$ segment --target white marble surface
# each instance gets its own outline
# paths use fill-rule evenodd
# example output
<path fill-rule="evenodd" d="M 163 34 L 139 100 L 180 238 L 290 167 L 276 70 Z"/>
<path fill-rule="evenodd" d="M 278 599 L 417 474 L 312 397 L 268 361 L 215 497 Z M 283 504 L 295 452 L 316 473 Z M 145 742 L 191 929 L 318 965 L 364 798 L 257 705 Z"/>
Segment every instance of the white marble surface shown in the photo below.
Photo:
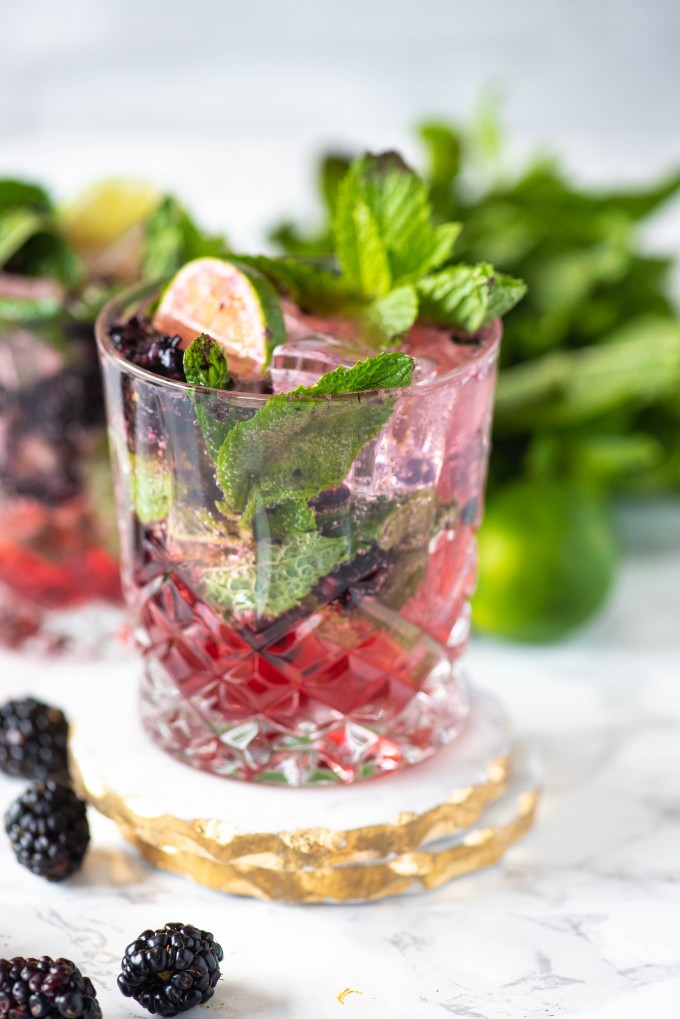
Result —
<path fill-rule="evenodd" d="M 630 514 L 622 523 L 631 548 L 609 607 L 594 624 L 561 646 L 539 649 L 475 643 L 469 660 L 475 679 L 503 697 L 520 731 L 538 743 L 544 758 L 546 788 L 535 831 L 497 866 L 427 894 L 370 905 L 296 907 L 221 896 L 176 877 L 155 872 L 124 843 L 112 823 L 92 816 L 93 843 L 82 874 L 63 886 L 49 886 L 17 866 L 3 837 L 0 841 L 0 954 L 64 954 L 77 960 L 96 982 L 107 1019 L 121 1019 L 142 1013 L 115 989 L 116 965 L 125 945 L 144 928 L 177 919 L 212 929 L 225 948 L 224 978 L 209 1009 L 212 1015 L 272 1019 L 325 1019 L 347 1015 L 409 1019 L 453 1015 L 494 1019 L 563 1016 L 586 1019 L 638 1019 L 641 1014 L 668 1019 L 680 1016 L 680 659 L 680 505 L 658 513 Z M 115 681 L 115 666 L 82 664 L 50 666 L 6 654 L 0 658 L 0 685 L 4 697 L 34 689 L 59 702 L 60 692 Z M 23 786 L 4 777 L 0 782 L 0 805 L 4 806 Z M 125 732 L 120 733 L 121 754 L 134 752 Z M 337 996 L 347 988 L 358 991 L 339 1003 Z"/>

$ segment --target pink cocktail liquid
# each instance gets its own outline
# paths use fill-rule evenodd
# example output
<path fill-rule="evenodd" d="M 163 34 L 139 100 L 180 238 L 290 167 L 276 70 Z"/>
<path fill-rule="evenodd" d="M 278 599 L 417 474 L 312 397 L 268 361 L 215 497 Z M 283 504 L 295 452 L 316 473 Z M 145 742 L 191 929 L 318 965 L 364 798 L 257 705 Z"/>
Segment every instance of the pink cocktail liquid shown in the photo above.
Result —
<path fill-rule="evenodd" d="M 43 651 L 88 646 L 90 623 L 78 624 L 74 613 L 90 602 L 120 603 L 121 595 L 117 557 L 107 549 L 102 523 L 87 487 L 87 477 L 95 467 L 95 458 L 106 456 L 103 440 L 103 399 L 90 338 L 63 335 L 63 349 L 57 349 L 28 327 L 14 326 L 0 331 L 0 644 Z"/>
<path fill-rule="evenodd" d="M 347 607 L 348 588 L 328 589 L 329 603 L 299 621 L 283 621 L 260 633 L 227 625 L 182 577 L 162 551 L 163 536 L 147 538 L 143 563 L 134 578 L 137 613 L 148 663 L 143 689 L 146 725 L 162 745 L 198 768 L 229 776 L 278 780 L 293 784 L 355 779 L 394 770 L 424 758 L 455 732 L 465 716 L 465 694 L 454 668 L 468 631 L 466 602 L 472 583 L 470 546 L 475 542 L 470 528 L 464 537 L 439 536 L 429 558 L 426 577 L 396 618 L 369 596 Z M 459 585 L 458 596 L 440 605 L 439 590 L 447 591 Z M 452 640 L 446 653 L 438 641 Z"/>

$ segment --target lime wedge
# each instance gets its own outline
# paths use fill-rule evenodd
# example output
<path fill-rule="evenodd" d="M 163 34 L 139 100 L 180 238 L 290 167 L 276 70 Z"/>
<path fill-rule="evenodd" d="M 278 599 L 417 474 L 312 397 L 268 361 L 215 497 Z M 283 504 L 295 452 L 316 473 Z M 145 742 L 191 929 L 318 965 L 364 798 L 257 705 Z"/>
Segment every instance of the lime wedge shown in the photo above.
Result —
<path fill-rule="evenodd" d="M 62 210 L 62 225 L 67 236 L 78 249 L 103 249 L 115 243 L 131 229 L 145 221 L 163 197 L 163 193 L 157 188 L 145 182 L 125 179 L 114 179 L 96 183 L 84 191 L 71 203 Z"/>
<path fill-rule="evenodd" d="M 78 251 L 92 276 L 121 281 L 131 281 L 139 277 L 141 270 L 141 255 L 144 236 L 144 224 L 162 199 L 164 194 L 155 187 L 144 182 L 124 179 L 104 181 L 91 186 L 60 212 L 64 233 Z"/>
<path fill-rule="evenodd" d="M 205 257 L 189 262 L 179 270 L 162 295 L 153 323 L 158 330 L 170 334 L 180 334 L 185 347 L 202 333 L 209 335 L 224 348 L 230 374 L 244 380 L 254 380 L 261 377 L 269 361 L 273 348 L 285 339 L 285 328 L 278 295 L 270 282 L 255 269 L 221 259 Z"/>

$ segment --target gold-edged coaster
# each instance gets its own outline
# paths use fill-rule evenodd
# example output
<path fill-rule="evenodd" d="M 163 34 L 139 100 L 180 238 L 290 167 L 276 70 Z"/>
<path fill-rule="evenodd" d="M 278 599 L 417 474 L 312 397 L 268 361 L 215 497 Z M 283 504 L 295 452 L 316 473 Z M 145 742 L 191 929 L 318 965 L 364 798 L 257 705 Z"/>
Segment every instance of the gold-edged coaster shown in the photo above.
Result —
<path fill-rule="evenodd" d="M 526 834 L 532 827 L 539 798 L 539 780 L 536 762 L 520 751 L 514 758 L 513 775 L 507 791 L 484 812 L 478 824 L 452 835 L 432 841 L 422 847 L 377 861 L 331 865 L 327 863 L 291 868 L 269 854 L 254 854 L 236 861 L 222 862 L 210 856 L 179 850 L 174 846 L 163 849 L 145 842 L 132 832 L 126 834 L 145 858 L 159 868 L 182 875 L 215 890 L 243 896 L 300 903 L 366 902 L 422 890 L 434 889 L 453 879 L 493 865 L 500 860 L 511 845 Z"/>
<path fill-rule="evenodd" d="M 350 785 L 299 789 L 233 781 L 192 769 L 161 751 L 143 731 L 139 718 L 136 681 L 133 677 L 104 691 L 100 715 L 107 723 L 96 725 L 91 712 L 76 713 L 70 743 L 72 770 L 79 791 L 92 805 L 116 822 L 122 832 L 152 862 L 228 892 L 297 901 L 353 901 L 397 894 L 412 887 L 435 887 L 454 876 L 494 862 L 532 823 L 536 794 L 536 781 L 512 794 L 508 790 L 513 744 L 511 726 L 498 700 L 473 688 L 468 720 L 457 738 L 424 763 L 391 776 Z M 488 824 L 479 818 L 496 803 L 507 803 L 518 803 L 508 819 Z"/>

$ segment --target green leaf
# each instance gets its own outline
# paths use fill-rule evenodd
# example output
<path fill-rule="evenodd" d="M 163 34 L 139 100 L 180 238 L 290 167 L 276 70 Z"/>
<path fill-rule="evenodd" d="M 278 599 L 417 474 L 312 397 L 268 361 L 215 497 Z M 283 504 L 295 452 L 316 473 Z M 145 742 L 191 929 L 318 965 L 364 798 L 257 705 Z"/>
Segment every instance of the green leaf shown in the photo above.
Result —
<path fill-rule="evenodd" d="M 527 286 L 525 282 L 507 275 L 495 273 L 489 295 L 485 321 L 490 321 L 503 316 L 518 304 L 527 292 Z"/>
<path fill-rule="evenodd" d="M 476 266 L 456 265 L 427 277 L 419 282 L 418 286 L 421 314 L 426 320 L 448 324 L 474 333 L 485 323 L 493 277 L 493 269 L 488 263 L 482 263 Z"/>
<path fill-rule="evenodd" d="M 62 302 L 57 296 L 49 296 L 37 298 L 31 298 L 0 296 L 0 322 L 37 322 L 55 318 L 62 312 Z"/>
<path fill-rule="evenodd" d="M 627 434 L 597 433 L 579 433 L 575 431 L 567 433 L 540 432 L 535 438 L 528 453 L 527 462 L 532 476 L 545 480 L 572 479 L 580 484 L 594 489 L 611 487 L 617 489 L 627 486 L 646 472 L 653 471 L 662 465 L 664 460 L 663 446 L 657 437 L 640 432 L 631 432 Z"/>
<path fill-rule="evenodd" d="M 137 516 L 142 524 L 148 524 L 166 517 L 169 511 L 172 499 L 172 479 L 169 471 L 157 459 L 130 455 L 131 475 L 130 479 L 132 500 Z"/>
<path fill-rule="evenodd" d="M 347 369 L 340 367 L 324 376 L 313 387 L 298 387 L 293 393 L 274 396 L 249 420 L 236 425 L 226 436 L 218 457 L 217 476 L 228 507 L 249 519 L 258 508 L 297 499 L 309 499 L 323 491 L 341 484 L 352 464 L 367 443 L 377 435 L 392 413 L 395 398 L 374 396 L 362 399 L 361 392 L 408 385 L 412 379 L 413 360 L 403 354 L 386 352 Z M 320 396 L 347 393 L 346 399 L 325 402 Z"/>
<path fill-rule="evenodd" d="M 364 156 L 353 163 L 339 187 L 333 223 L 335 247 L 339 262 L 350 283 L 368 297 L 381 296 L 377 288 L 365 289 L 364 282 L 366 274 L 357 270 L 358 260 L 357 249 L 361 250 L 366 242 L 360 228 L 366 218 L 366 208 L 370 214 L 371 234 L 371 250 L 376 249 L 375 233 L 381 242 L 381 255 L 386 257 L 389 272 L 393 281 L 412 279 L 445 261 L 450 255 L 459 228 L 454 224 L 446 224 L 445 229 L 432 227 L 431 210 L 425 184 L 403 161 L 396 153 L 389 152 L 378 156 Z M 380 272 L 385 274 L 385 267 L 381 261 Z M 377 260 L 379 255 L 366 255 Z"/>
<path fill-rule="evenodd" d="M 418 300 L 414 286 L 401 286 L 385 296 L 370 303 L 360 314 L 362 326 L 362 338 L 376 347 L 395 346 L 416 321 L 418 313 Z"/>
<path fill-rule="evenodd" d="M 573 351 L 555 351 L 540 359 L 515 366 L 501 373 L 497 392 L 496 420 L 506 431 L 520 431 L 581 424 L 620 407 L 643 407 L 668 397 L 675 397 L 680 389 L 680 322 L 653 318 L 631 322 L 602 344 Z"/>
<path fill-rule="evenodd" d="M 663 204 L 680 193 L 680 170 L 675 170 L 669 176 L 655 184 L 650 188 L 624 192 L 614 192 L 608 195 L 597 196 L 602 205 L 622 211 L 635 220 L 641 219 L 656 211 Z"/>
<path fill-rule="evenodd" d="M 53 209 L 53 204 L 48 194 L 41 186 L 26 182 L 13 179 L 0 179 L 0 213 L 10 208 L 20 207 L 44 213 L 51 213 Z"/>
<path fill-rule="evenodd" d="M 189 384 L 218 389 L 227 389 L 229 382 L 229 375 L 227 361 L 223 347 L 213 339 L 201 333 L 190 345 L 185 351 L 183 357 L 183 367 L 186 380 Z"/>
<path fill-rule="evenodd" d="M 485 262 L 474 266 L 461 264 L 450 267 L 421 280 L 417 287 L 420 300 L 421 316 L 428 321 L 454 326 L 469 332 L 475 332 L 503 311 L 507 311 L 519 301 L 527 289 L 522 282 L 507 276 L 495 274 L 492 266 Z"/>
<path fill-rule="evenodd" d="M 281 290 L 289 294 L 302 309 L 322 312 L 332 312 L 356 299 L 357 295 L 350 289 L 346 281 L 342 279 L 336 266 L 326 260 L 318 259 L 314 260 L 293 256 L 282 256 L 277 258 L 237 255 L 237 261 L 256 268 Z"/>
<path fill-rule="evenodd" d="M 226 390 L 229 384 L 229 376 L 227 360 L 222 346 L 210 337 L 203 334 L 193 341 L 184 353 L 183 366 L 186 381 L 192 385 L 214 389 Z M 200 429 L 205 439 L 209 454 L 213 460 L 217 459 L 221 446 L 230 430 L 243 418 L 237 406 L 230 407 L 227 401 L 212 393 L 194 392 L 192 396 Z"/>
<path fill-rule="evenodd" d="M 336 210 L 335 240 L 339 260 L 346 281 L 350 288 L 369 298 L 385 295 L 390 290 L 391 276 L 387 253 L 375 216 L 366 202 L 352 193 L 347 187 L 341 187 Z"/>
<path fill-rule="evenodd" d="M 44 214 L 29 208 L 14 207 L 6 209 L 0 216 L 0 268 L 4 265 L 21 249 L 28 239 L 46 228 L 47 221 Z"/>
<path fill-rule="evenodd" d="M 264 541 L 257 544 L 253 552 L 240 556 L 237 562 L 230 566 L 204 570 L 202 574 L 203 586 L 208 598 L 229 614 L 237 617 L 254 615 L 260 618 L 273 618 L 299 605 L 312 590 L 316 583 L 350 555 L 348 542 L 342 538 L 328 538 L 314 531 L 296 535 L 281 545 Z"/>
<path fill-rule="evenodd" d="M 325 207 L 332 218 L 337 201 L 340 185 L 352 162 L 352 158 L 343 154 L 331 153 L 322 158 L 319 168 L 319 186 Z"/>
<path fill-rule="evenodd" d="M 272 508 L 262 510 L 256 515 L 254 529 L 257 536 L 268 535 L 275 540 L 282 540 L 295 533 L 312 531 L 316 529 L 316 516 L 305 500 L 290 500 Z"/>
<path fill-rule="evenodd" d="M 385 352 L 360 362 L 349 368 L 340 366 L 324 375 L 311 387 L 300 386 L 288 395 L 297 396 L 312 396 L 373 391 L 404 387 L 411 384 L 414 365 L 413 357 L 400 352 Z"/>
<path fill-rule="evenodd" d="M 423 274 L 437 268 L 451 258 L 454 247 L 462 229 L 462 224 L 457 222 L 448 222 L 435 227 L 433 231 L 420 265 L 419 272 Z"/>
<path fill-rule="evenodd" d="M 448 215 L 454 199 L 452 189 L 460 171 L 462 159 L 462 148 L 459 134 L 449 125 L 441 121 L 426 121 L 419 126 L 418 133 L 427 153 L 428 163 L 427 176 L 434 213 L 440 216 Z"/>
<path fill-rule="evenodd" d="M 71 287 L 82 285 L 85 274 L 83 264 L 75 250 L 58 231 L 56 223 L 50 221 L 42 231 L 34 233 L 12 259 L 13 271 L 31 276 L 51 278 Z"/>

